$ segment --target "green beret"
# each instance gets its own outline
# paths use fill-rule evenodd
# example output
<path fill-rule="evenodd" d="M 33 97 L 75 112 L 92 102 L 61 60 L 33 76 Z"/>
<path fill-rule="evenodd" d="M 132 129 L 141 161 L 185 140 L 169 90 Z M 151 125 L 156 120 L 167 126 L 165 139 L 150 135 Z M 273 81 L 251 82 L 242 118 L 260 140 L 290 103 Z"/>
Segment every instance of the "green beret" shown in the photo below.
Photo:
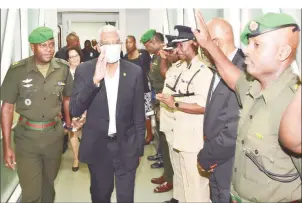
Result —
<path fill-rule="evenodd" d="M 268 13 L 266 14 L 248 22 L 240 36 L 241 42 L 246 45 L 248 44 L 248 39 L 265 33 L 283 28 L 288 27 L 294 26 L 293 32 L 300 30 L 299 27 L 294 19 L 290 16 L 284 13 Z"/>
<path fill-rule="evenodd" d="M 37 28 L 32 31 L 28 38 L 28 41 L 33 44 L 39 44 L 51 39 L 54 38 L 53 34 L 53 30 L 51 28 L 43 26 Z"/>
<path fill-rule="evenodd" d="M 141 43 L 145 44 L 147 42 L 152 39 L 152 37 L 156 34 L 156 30 L 152 29 L 149 30 L 142 35 L 141 40 L 140 38 Z"/>

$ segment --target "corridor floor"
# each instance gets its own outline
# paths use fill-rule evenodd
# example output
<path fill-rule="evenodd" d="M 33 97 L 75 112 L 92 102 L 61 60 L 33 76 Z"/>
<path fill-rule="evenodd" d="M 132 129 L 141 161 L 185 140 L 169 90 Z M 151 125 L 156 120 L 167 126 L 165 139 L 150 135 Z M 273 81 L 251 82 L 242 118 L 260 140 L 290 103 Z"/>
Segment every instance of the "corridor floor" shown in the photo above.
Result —
<path fill-rule="evenodd" d="M 86 164 L 80 164 L 80 169 L 76 172 L 71 171 L 72 163 L 72 152 L 70 146 L 68 150 L 63 156 L 61 168 L 55 183 L 56 191 L 56 201 L 54 201 L 58 203 L 75 202 L 91 202 L 90 194 L 89 190 L 90 184 L 90 179 L 88 169 Z M 153 192 L 153 189 L 157 186 L 150 182 L 151 178 L 158 177 L 162 175 L 163 169 L 151 169 L 150 166 L 153 162 L 148 161 L 146 157 L 155 153 L 153 144 L 145 146 L 145 155 L 141 160 L 141 162 L 137 170 L 135 192 L 135 202 L 162 202 L 171 199 L 172 195 L 172 191 L 164 193 L 158 194 Z M 111 201 L 116 203 L 116 196 L 114 190 Z"/>

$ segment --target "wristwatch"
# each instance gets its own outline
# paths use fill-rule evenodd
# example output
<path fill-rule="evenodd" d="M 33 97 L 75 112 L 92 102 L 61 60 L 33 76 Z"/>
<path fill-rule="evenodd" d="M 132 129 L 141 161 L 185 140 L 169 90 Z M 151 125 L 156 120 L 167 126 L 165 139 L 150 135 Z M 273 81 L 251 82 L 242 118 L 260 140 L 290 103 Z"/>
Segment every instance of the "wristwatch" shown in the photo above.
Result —
<path fill-rule="evenodd" d="M 174 104 L 177 109 L 179 107 L 179 103 L 177 102 L 174 103 Z"/>

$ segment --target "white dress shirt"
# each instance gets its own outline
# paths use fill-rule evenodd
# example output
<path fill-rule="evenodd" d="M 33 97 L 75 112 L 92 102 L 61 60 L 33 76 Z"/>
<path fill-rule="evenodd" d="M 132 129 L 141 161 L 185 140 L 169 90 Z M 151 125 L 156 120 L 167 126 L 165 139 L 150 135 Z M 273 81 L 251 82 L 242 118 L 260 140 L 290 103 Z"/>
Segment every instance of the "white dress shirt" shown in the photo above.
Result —
<path fill-rule="evenodd" d="M 219 76 L 218 72 L 215 72 L 214 75 L 215 78 L 213 86 L 211 91 L 210 100 L 212 96 L 212 95 L 220 81 L 221 77 Z M 228 57 L 229 60 L 232 61 L 238 50 L 238 48 L 236 48 Z"/>
<path fill-rule="evenodd" d="M 73 80 L 74 80 L 75 71 L 77 70 L 73 69 L 70 68 L 70 72 L 72 76 Z"/>
<path fill-rule="evenodd" d="M 108 75 L 107 73 L 104 79 L 105 81 L 107 95 L 109 112 L 109 124 L 108 135 L 110 135 L 116 133 L 116 108 L 118 92 L 119 81 L 120 73 L 120 67 L 119 63 L 115 73 L 113 77 L 108 77 Z"/>

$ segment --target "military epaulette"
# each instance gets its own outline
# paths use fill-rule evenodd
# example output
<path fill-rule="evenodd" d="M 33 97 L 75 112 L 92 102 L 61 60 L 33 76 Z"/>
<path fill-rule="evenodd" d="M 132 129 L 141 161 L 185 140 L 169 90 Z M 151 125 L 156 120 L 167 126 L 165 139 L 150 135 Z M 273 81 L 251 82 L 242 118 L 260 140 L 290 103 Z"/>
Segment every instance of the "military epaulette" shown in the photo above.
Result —
<path fill-rule="evenodd" d="M 57 61 L 56 62 L 69 66 L 69 64 L 66 60 L 59 58 L 53 58 Z"/>
<path fill-rule="evenodd" d="M 26 64 L 28 59 L 27 58 L 13 63 L 12 62 L 11 67 L 13 67 L 13 68 L 21 66 Z"/>
<path fill-rule="evenodd" d="M 301 80 L 299 76 L 297 74 L 297 79 L 296 83 L 295 83 L 291 85 L 290 86 L 291 90 L 295 93 L 298 89 L 301 84 Z"/>

